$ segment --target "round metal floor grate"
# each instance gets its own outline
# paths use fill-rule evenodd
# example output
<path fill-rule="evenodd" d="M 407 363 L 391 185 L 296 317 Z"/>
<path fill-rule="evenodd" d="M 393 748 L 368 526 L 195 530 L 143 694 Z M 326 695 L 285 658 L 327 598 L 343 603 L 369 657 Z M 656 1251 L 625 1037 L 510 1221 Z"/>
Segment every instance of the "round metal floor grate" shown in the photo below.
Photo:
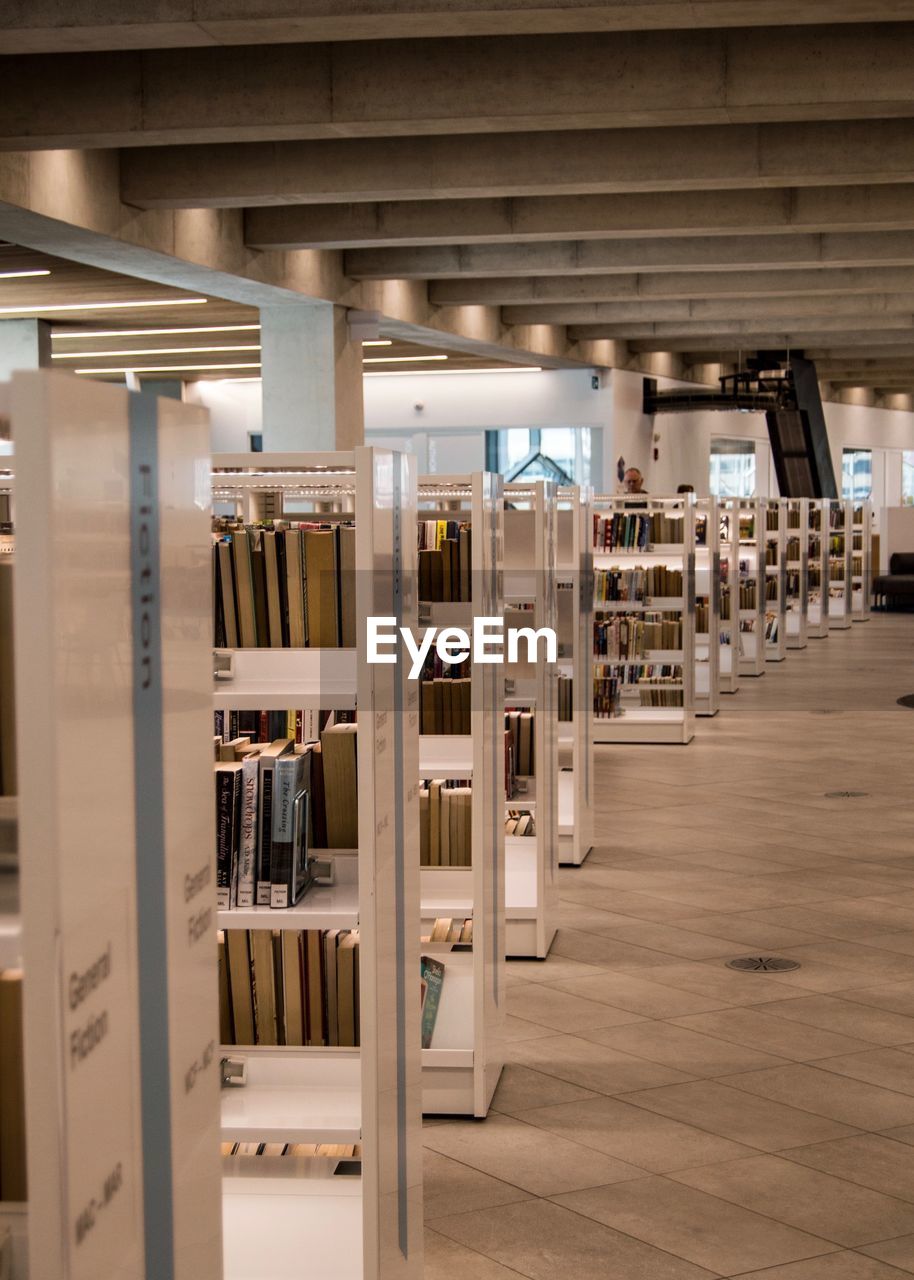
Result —
<path fill-rule="evenodd" d="M 801 967 L 799 962 L 782 957 L 762 956 L 746 956 L 727 961 L 727 967 L 740 971 L 751 972 L 785 972 L 795 970 Z"/>
<path fill-rule="evenodd" d="M 897 705 L 910 708 L 914 708 L 914 694 L 911 694 L 900 697 L 897 701 Z"/>
<path fill-rule="evenodd" d="M 870 794 L 864 791 L 846 790 L 838 790 L 829 792 L 823 794 L 825 798 L 831 798 L 842 799 L 866 797 Z"/>

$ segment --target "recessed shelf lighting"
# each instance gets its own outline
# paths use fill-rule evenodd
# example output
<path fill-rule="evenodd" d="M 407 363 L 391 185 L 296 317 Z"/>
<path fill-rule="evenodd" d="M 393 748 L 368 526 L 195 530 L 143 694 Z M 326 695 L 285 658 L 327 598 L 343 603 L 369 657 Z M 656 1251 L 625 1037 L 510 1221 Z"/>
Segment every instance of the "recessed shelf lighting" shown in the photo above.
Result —
<path fill-rule="evenodd" d="M 205 298 L 169 298 L 165 299 L 137 300 L 112 302 L 58 303 L 47 301 L 39 305 L 24 305 L 0 307 L 0 314 L 8 315 L 43 314 L 50 313 L 148 308 L 169 306 L 202 305 L 209 301 Z"/>
<path fill-rule="evenodd" d="M 491 374 L 525 374 L 543 372 L 542 366 L 516 366 L 507 368 L 441 369 L 430 370 L 398 371 L 388 370 L 384 371 L 366 372 L 363 377 L 400 377 L 453 376 Z"/>
<path fill-rule="evenodd" d="M 196 346 L 165 348 L 141 348 L 97 351 L 59 352 L 52 353 L 53 360 L 68 360 L 102 358 L 120 358 L 129 356 L 170 355 L 234 352 L 242 351 L 251 352 L 260 352 L 260 344 L 235 344 L 231 345 Z"/>
<path fill-rule="evenodd" d="M 442 354 L 431 354 L 433 355 L 406 356 L 364 357 L 364 364 L 396 363 L 411 363 L 441 361 L 446 361 L 449 356 Z"/>
<path fill-rule="evenodd" d="M 379 339 L 375 340 L 362 340 L 362 347 L 387 347 L 392 345 L 392 340 L 386 339 Z"/>

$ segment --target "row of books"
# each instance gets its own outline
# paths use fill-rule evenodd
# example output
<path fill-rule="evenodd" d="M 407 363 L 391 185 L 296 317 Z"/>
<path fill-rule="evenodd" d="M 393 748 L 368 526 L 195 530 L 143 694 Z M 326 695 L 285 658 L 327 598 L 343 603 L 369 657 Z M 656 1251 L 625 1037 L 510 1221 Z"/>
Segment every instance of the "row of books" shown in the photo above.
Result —
<path fill-rule="evenodd" d="M 355 1046 L 359 1044 L 359 935 L 357 930 L 312 930 L 230 929 L 218 934 L 220 1038 L 224 1045 Z"/>
<path fill-rule="evenodd" d="M 661 685 L 654 685 L 649 687 L 639 686 L 640 706 L 654 708 L 669 708 L 682 707 L 684 702 L 684 691 L 680 688 L 666 688 Z"/>
<path fill-rule="evenodd" d="M 283 737 L 294 740 L 297 744 L 318 741 L 322 730 L 331 723 L 355 719 L 355 711 L 305 710 L 233 710 L 226 712 L 219 710 L 214 713 L 214 735 L 227 744 L 245 736 L 256 742 L 270 742 Z"/>
<path fill-rule="evenodd" d="M 771 576 L 766 579 L 765 590 L 765 597 L 767 601 L 776 601 L 779 596 L 779 586 L 777 577 Z"/>
<path fill-rule="evenodd" d="M 253 1158 L 273 1158 L 277 1157 L 355 1161 L 361 1161 L 362 1148 L 360 1144 L 304 1143 L 287 1143 L 222 1142 L 221 1147 L 221 1154 L 224 1161 L 236 1159 L 246 1162 Z M 257 1171 L 255 1166 L 251 1171 Z"/>
<path fill-rule="evenodd" d="M 420 732 L 424 734 L 456 734 L 467 735 L 471 733 L 471 694 L 472 684 L 469 676 L 454 678 L 447 677 L 424 679 L 421 683 L 420 706 Z"/>
<path fill-rule="evenodd" d="M 696 632 L 702 635 L 707 634 L 709 630 L 710 620 L 710 609 L 709 604 L 701 601 L 696 601 L 695 612 L 695 618 Z"/>
<path fill-rule="evenodd" d="M 566 675 L 560 675 L 557 684 L 558 722 L 573 722 L 574 714 L 573 689 L 573 678 Z"/>
<path fill-rule="evenodd" d="M 779 527 L 779 520 L 780 510 L 778 506 L 770 506 L 766 508 L 766 531 L 778 531 Z"/>
<path fill-rule="evenodd" d="M 799 562 L 801 558 L 801 540 L 796 537 L 788 537 L 786 545 L 786 557 L 789 562 Z"/>
<path fill-rule="evenodd" d="M 777 566 L 778 562 L 778 548 L 776 544 L 766 544 L 765 551 L 765 566 Z"/>
<path fill-rule="evenodd" d="M 13 581 L 14 565 L 12 555 L 5 555 L 0 560 L 0 796 L 17 795 L 16 774 L 15 708 L 13 652 Z"/>
<path fill-rule="evenodd" d="M 315 848 L 358 848 L 357 724 L 351 722 L 328 725 L 317 743 L 296 744 L 291 738 L 279 738 L 270 743 L 257 743 L 244 736 L 228 743 L 215 740 L 219 758 L 215 764 L 217 902 L 220 909 L 269 906 L 281 909 L 295 905 L 310 883 L 309 850 Z"/>
<path fill-rule="evenodd" d="M 611 664 L 602 668 L 602 673 L 610 675 L 618 679 L 623 688 L 639 686 L 644 682 L 655 683 L 663 681 L 668 682 L 682 682 L 682 668 L 679 664 L 659 663 L 635 664 L 627 663 L 625 664 Z"/>
<path fill-rule="evenodd" d="M 529 777 L 535 775 L 535 717 L 533 712 L 514 709 L 505 709 L 505 725 L 514 759 L 514 773 L 520 777 Z"/>
<path fill-rule="evenodd" d="M 536 833 L 534 816 L 529 812 L 513 810 L 509 810 L 506 815 L 505 822 L 505 835 L 515 837 L 534 837 Z"/>
<path fill-rule="evenodd" d="M 420 831 L 420 865 L 468 867 L 472 865 L 472 791 L 468 785 L 456 783 L 452 780 L 431 780 L 420 788 L 419 799 Z"/>
<path fill-rule="evenodd" d="M 593 681 L 593 711 L 596 718 L 607 719 L 617 717 L 621 714 L 621 683 L 617 677 L 607 673 L 611 670 L 595 666 Z"/>
<path fill-rule="evenodd" d="M 21 970 L 5 970 L 0 973 L 0 1202 L 23 1202 L 27 1200 L 23 1034 L 23 976 Z"/>
<path fill-rule="evenodd" d="M 681 595 L 683 588 L 683 575 L 681 570 L 663 565 L 654 565 L 646 568 L 622 569 L 617 567 L 596 570 L 594 576 L 594 603 L 618 601 L 642 601 L 652 596 L 668 597 Z"/>
<path fill-rule="evenodd" d="M 728 583 L 722 583 L 720 590 L 720 618 L 722 621 L 730 619 L 731 588 Z"/>
<path fill-rule="evenodd" d="M 472 947 L 473 937 L 473 917 L 459 919 L 441 917 L 435 919 L 428 935 L 420 938 L 421 945 L 436 945 L 466 948 Z"/>
<path fill-rule="evenodd" d="M 758 601 L 757 590 L 757 584 L 754 580 L 746 583 L 741 583 L 739 587 L 739 606 L 740 610 L 753 610 L 757 608 Z"/>
<path fill-rule="evenodd" d="M 431 520 L 419 519 L 418 579 L 420 600 L 432 602 L 468 602 L 472 600 L 472 532 L 468 524 L 451 520 Z"/>
<path fill-rule="evenodd" d="M 599 659 L 621 660 L 645 655 L 648 651 L 658 649 L 681 649 L 683 639 L 683 626 L 681 616 L 647 613 L 639 615 L 616 615 L 608 619 L 594 621 L 594 656 Z"/>
<path fill-rule="evenodd" d="M 231 648 L 270 647 L 354 647 L 356 642 L 355 529 L 353 524 L 295 524 L 279 521 L 264 525 L 242 525 L 218 520 L 214 530 L 213 562 L 215 607 L 215 646 Z"/>
<path fill-rule="evenodd" d="M 766 644 L 777 644 L 779 636 L 779 622 L 777 614 L 766 614 L 765 635 Z"/>
<path fill-rule="evenodd" d="M 660 512 L 646 513 L 627 511 L 606 516 L 595 513 L 593 517 L 593 546 L 595 551 L 602 552 L 616 550 L 645 550 L 654 544 L 677 544 L 683 540 L 683 521 L 681 516 L 670 516 Z"/>

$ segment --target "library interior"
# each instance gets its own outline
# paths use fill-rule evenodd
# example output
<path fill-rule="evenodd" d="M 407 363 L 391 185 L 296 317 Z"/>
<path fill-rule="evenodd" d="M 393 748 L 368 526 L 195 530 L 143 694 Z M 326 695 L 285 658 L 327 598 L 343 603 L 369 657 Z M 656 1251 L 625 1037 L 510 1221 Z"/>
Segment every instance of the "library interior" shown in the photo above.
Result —
<path fill-rule="evenodd" d="M 914 1261 L 914 0 L 0 0 L 0 1280 L 911 1280 Z"/>

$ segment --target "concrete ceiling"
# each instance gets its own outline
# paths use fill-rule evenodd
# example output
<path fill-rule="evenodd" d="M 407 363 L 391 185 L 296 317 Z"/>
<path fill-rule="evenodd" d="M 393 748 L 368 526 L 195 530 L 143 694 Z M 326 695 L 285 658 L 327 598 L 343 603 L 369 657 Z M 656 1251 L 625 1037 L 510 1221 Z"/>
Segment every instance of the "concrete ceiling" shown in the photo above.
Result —
<path fill-rule="evenodd" d="M 813 350 L 830 385 L 914 389 L 914 0 L 626 0 L 326 0 L 149 0 L 136 23 L 115 0 L 10 0 L 0 33 L 0 235 L 82 264 L 54 268 L 59 289 L 206 295 L 206 315 L 256 316 L 256 307 L 303 297 L 376 312 L 396 352 L 448 355 L 448 362 L 603 363 L 649 369 L 657 352 L 676 352 L 677 367 L 734 361 L 755 346 L 791 345 Z M 36 282 L 0 280 L 0 307 L 27 298 Z"/>

